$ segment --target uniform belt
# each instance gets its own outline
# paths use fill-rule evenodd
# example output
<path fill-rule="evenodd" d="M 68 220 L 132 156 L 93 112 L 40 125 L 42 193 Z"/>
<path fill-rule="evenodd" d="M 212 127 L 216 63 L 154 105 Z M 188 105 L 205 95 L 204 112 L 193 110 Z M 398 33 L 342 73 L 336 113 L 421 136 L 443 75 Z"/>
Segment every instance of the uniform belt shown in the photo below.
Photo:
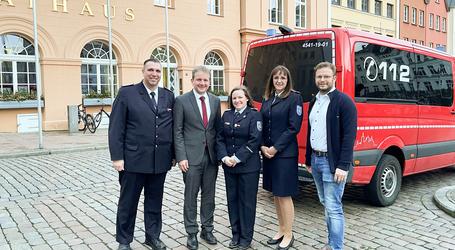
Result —
<path fill-rule="evenodd" d="M 328 152 L 324 152 L 315 150 L 313 150 L 313 154 L 314 154 L 318 157 L 328 157 Z"/>

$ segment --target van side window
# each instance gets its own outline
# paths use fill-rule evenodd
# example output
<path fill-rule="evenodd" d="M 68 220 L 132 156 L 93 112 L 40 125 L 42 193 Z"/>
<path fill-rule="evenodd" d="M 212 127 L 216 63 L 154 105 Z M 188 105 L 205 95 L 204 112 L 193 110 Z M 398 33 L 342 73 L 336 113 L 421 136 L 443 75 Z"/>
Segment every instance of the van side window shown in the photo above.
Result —
<path fill-rule="evenodd" d="M 419 87 L 418 94 L 418 98 L 419 104 L 425 105 L 444 106 L 451 106 L 453 102 L 453 77 L 452 66 L 450 62 L 424 55 L 417 54 L 418 61 L 417 62 L 416 79 Z"/>
<path fill-rule="evenodd" d="M 417 100 L 417 84 L 414 79 L 414 56 L 412 52 L 405 51 L 379 45 L 362 42 L 355 43 L 355 97 L 366 98 L 369 100 L 394 103 L 394 102 L 413 101 Z"/>

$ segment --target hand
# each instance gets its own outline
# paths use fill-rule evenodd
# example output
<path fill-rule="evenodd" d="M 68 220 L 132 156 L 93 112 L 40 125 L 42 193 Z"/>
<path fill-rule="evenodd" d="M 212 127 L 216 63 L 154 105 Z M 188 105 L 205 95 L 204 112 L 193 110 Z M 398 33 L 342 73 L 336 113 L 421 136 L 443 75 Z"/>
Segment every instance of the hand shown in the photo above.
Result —
<path fill-rule="evenodd" d="M 307 170 L 310 174 L 312 173 L 312 169 L 311 166 L 307 165 L 304 165 Z"/>
<path fill-rule="evenodd" d="M 222 161 L 226 166 L 231 167 L 232 167 L 233 163 L 232 159 L 231 158 L 231 157 L 226 156 L 222 158 Z"/>
<path fill-rule="evenodd" d="M 119 172 L 124 170 L 124 160 L 114 160 L 116 161 L 112 161 L 113 166 L 115 169 L 115 170 L 119 171 Z"/>
<path fill-rule="evenodd" d="M 261 149 L 262 154 L 267 158 L 270 158 L 268 159 L 272 158 L 272 157 L 269 152 L 269 148 L 265 146 L 262 146 Z"/>
<path fill-rule="evenodd" d="M 189 168 L 188 161 L 189 160 L 183 160 L 178 163 L 179 167 L 180 168 L 182 172 L 187 172 Z"/>
<path fill-rule="evenodd" d="M 340 184 L 341 183 L 346 181 L 347 177 L 348 171 L 345 171 L 341 169 L 337 168 L 334 175 L 334 181 Z"/>
<path fill-rule="evenodd" d="M 274 157 L 276 155 L 277 151 L 273 146 L 269 148 L 268 152 L 271 157 L 270 158 Z"/>
<path fill-rule="evenodd" d="M 232 155 L 230 158 L 229 156 L 229 160 L 230 160 L 232 164 L 231 167 L 235 167 L 237 163 L 237 162 Z"/>

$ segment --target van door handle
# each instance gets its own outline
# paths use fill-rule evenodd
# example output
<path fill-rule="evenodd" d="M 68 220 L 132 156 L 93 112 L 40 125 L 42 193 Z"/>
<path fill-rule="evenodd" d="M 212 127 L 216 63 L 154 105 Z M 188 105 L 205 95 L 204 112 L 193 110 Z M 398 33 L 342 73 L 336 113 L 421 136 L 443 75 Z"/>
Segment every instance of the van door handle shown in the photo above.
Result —
<path fill-rule="evenodd" d="M 455 110 L 450 111 L 451 114 L 454 115 L 455 115 Z"/>

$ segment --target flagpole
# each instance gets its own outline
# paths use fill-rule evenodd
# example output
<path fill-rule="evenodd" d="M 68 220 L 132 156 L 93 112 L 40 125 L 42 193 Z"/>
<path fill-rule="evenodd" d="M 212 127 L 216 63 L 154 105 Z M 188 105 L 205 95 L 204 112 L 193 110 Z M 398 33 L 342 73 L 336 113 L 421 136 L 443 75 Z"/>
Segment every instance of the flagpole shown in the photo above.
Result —
<path fill-rule="evenodd" d="M 169 38 L 168 11 L 168 1 L 170 0 L 166 0 L 165 3 L 165 24 L 166 42 L 166 47 L 167 65 L 167 87 L 170 88 L 171 88 L 170 77 L 170 62 L 169 43 Z M 176 92 L 176 88 L 174 85 L 172 90 L 175 94 Z"/>
<path fill-rule="evenodd" d="M 110 86 L 111 102 L 115 101 L 114 100 L 114 82 L 113 71 L 112 52 L 112 33 L 111 12 L 111 5 L 110 0 L 107 0 L 107 6 L 108 26 L 108 33 L 109 53 L 109 78 Z"/>
<path fill-rule="evenodd" d="M 37 99 L 38 123 L 38 127 L 39 137 L 38 148 L 41 149 L 43 148 L 43 139 L 42 122 L 41 97 L 42 93 L 41 86 L 41 73 L 40 64 L 39 51 L 38 44 L 37 23 L 37 14 L 36 16 L 37 9 L 36 0 L 33 0 L 33 19 L 34 41 L 35 63 L 36 77 Z"/>

